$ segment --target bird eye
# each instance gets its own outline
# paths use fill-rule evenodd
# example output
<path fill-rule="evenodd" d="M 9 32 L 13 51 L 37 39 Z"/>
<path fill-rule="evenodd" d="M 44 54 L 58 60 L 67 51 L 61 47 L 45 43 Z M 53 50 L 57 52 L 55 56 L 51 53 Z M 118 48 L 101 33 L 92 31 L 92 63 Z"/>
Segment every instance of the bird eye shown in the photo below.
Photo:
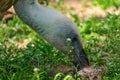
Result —
<path fill-rule="evenodd" d="M 73 33 L 72 33 L 68 35 L 68 38 L 71 39 L 71 43 L 72 42 L 79 40 L 76 38 L 78 37 L 77 34 Z"/>

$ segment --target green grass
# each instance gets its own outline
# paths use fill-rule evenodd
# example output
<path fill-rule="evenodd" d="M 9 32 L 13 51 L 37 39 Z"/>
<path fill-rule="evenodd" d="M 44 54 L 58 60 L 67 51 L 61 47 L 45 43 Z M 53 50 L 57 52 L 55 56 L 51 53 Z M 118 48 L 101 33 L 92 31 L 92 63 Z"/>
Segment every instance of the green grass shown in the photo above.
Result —
<path fill-rule="evenodd" d="M 50 75 L 54 65 L 58 64 L 62 64 L 71 65 L 70 58 L 69 60 L 68 56 L 60 52 L 50 45 L 45 41 L 37 34 L 26 25 L 19 20 L 17 16 L 15 18 L 7 23 L 1 21 L 0 24 L 0 80 L 53 80 L 53 79 Z M 73 16 L 78 27 L 80 29 L 84 47 L 90 61 L 90 64 L 95 67 L 99 67 L 102 66 L 103 68 L 103 72 L 104 80 L 119 80 L 120 78 L 120 29 L 120 16 L 112 15 L 108 15 L 106 18 L 102 19 L 98 19 L 97 17 L 93 17 L 87 20 L 82 23 L 80 23 L 77 17 L 78 16 Z M 18 49 L 17 46 L 19 41 L 26 39 L 27 38 L 32 38 L 32 40 L 27 46 L 27 48 L 23 49 Z M 63 74 L 58 73 L 54 79 L 55 80 L 62 80 L 57 77 L 60 76 L 65 80 L 73 80 L 73 76 L 72 78 L 69 74 Z M 79 78 L 76 80 L 80 80 Z M 65 79 L 68 78 L 70 79 Z"/>
<path fill-rule="evenodd" d="M 0 33 L 1 36 L 0 41 L 0 77 L 1 80 L 21 80 L 25 79 L 30 80 L 48 80 L 52 77 L 50 77 L 51 70 L 55 64 L 69 64 L 70 62 L 70 60 L 62 53 L 61 53 L 50 45 L 47 42 L 40 38 L 38 34 L 37 34 L 26 25 L 20 21 L 16 16 L 14 19 L 14 20 L 8 22 L 7 24 L 3 22 L 0 23 L 0 31 L 3 33 Z M 27 49 L 18 49 L 18 45 L 17 43 L 21 40 L 25 40 L 23 39 L 30 38 L 28 37 L 32 38 L 32 42 L 27 45 Z"/>
<path fill-rule="evenodd" d="M 109 15 L 104 19 L 100 19 L 102 20 L 95 18 L 97 17 L 94 17 L 90 19 L 89 19 L 83 23 L 80 24 L 80 29 L 83 29 L 81 33 L 82 33 L 83 37 L 83 41 L 85 45 L 86 53 L 87 51 L 91 64 L 94 66 L 102 66 L 104 69 L 104 80 L 119 80 L 120 78 L 120 62 L 119 64 L 120 58 L 120 21 L 119 23 L 120 19 L 120 16 L 113 15 Z"/>
<path fill-rule="evenodd" d="M 115 6 L 113 7 L 119 8 L 120 6 L 120 0 L 93 0 L 93 4 L 98 5 L 100 5 L 103 9 L 107 9 L 107 8 L 111 7 Z"/>

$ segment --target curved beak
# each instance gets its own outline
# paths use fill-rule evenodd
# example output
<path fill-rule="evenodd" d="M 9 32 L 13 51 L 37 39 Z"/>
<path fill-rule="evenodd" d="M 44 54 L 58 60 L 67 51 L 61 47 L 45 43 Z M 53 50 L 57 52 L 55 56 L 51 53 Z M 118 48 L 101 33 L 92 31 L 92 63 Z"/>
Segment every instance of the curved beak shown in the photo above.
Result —
<path fill-rule="evenodd" d="M 87 55 L 86 55 L 84 50 L 82 50 L 84 49 L 80 47 L 78 42 L 76 40 L 74 43 L 73 41 L 74 50 L 74 54 L 77 60 L 77 63 L 78 69 L 81 69 L 85 67 L 89 66 L 89 61 Z"/>
<path fill-rule="evenodd" d="M 84 49 L 83 49 L 81 41 L 79 40 L 79 36 L 73 33 L 69 35 L 69 37 L 71 40 L 71 45 L 73 48 L 73 54 L 75 57 L 75 61 L 72 62 L 76 62 L 74 64 L 78 69 L 82 69 L 82 68 L 90 66 L 89 65 L 89 61 L 87 55 L 85 53 Z"/>

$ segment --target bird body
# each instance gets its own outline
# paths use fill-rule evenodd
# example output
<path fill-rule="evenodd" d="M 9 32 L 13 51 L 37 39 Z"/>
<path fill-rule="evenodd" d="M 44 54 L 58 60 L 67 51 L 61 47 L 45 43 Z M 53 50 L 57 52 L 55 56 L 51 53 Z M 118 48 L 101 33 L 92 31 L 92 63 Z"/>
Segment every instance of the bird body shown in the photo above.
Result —
<path fill-rule="evenodd" d="M 59 50 L 64 53 L 68 53 L 67 52 L 69 48 L 67 40 L 70 39 L 71 41 L 70 45 L 73 47 L 71 54 L 70 53 L 71 60 L 73 57 L 73 56 L 71 58 L 71 55 L 75 55 L 73 61 L 77 67 L 77 64 L 81 69 L 87 66 L 89 66 L 89 62 L 87 57 L 83 49 L 83 48 L 81 40 L 80 34 L 75 24 L 68 18 L 62 14 L 55 10 L 50 8 L 45 7 L 39 4 L 37 0 L 16 0 L 16 3 L 14 3 L 14 7 L 16 12 L 18 16 L 24 23 L 28 25 L 34 30 L 49 43 Z"/>
<path fill-rule="evenodd" d="M 66 52 L 67 48 L 67 40 L 68 36 L 66 36 L 72 33 L 75 33 L 80 37 L 79 33 L 76 26 L 75 25 L 72 21 L 62 14 L 53 9 L 44 7 L 45 6 L 41 6 L 38 2 L 37 4 L 37 0 L 19 0 L 15 5 L 15 10 L 18 15 L 22 21 L 29 25 L 32 28 L 36 31 L 47 41 L 51 44 L 55 46 L 58 49 L 64 52 Z M 80 46 L 82 46 L 81 43 Z"/>

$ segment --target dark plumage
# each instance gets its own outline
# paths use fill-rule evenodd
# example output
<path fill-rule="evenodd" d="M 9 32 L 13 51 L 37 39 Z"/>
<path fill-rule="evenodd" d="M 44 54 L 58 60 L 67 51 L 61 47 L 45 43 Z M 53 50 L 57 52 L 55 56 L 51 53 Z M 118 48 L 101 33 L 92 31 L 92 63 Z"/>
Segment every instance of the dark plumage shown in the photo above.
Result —
<path fill-rule="evenodd" d="M 16 4 L 14 6 L 16 12 L 19 17 L 23 22 L 27 24 L 33 29 L 42 37 L 48 42 L 59 50 L 64 53 L 67 53 L 68 49 L 68 45 L 67 41 L 68 37 L 71 41 L 71 46 L 75 47 L 74 48 L 70 55 L 74 55 L 73 60 L 73 61 L 75 64 L 80 66 L 80 68 L 83 68 L 89 65 L 88 59 L 83 49 L 81 41 L 80 34 L 75 24 L 69 19 L 65 16 L 53 9 L 44 7 L 45 6 L 40 5 L 37 1 L 38 0 L 18 0 Z"/>

